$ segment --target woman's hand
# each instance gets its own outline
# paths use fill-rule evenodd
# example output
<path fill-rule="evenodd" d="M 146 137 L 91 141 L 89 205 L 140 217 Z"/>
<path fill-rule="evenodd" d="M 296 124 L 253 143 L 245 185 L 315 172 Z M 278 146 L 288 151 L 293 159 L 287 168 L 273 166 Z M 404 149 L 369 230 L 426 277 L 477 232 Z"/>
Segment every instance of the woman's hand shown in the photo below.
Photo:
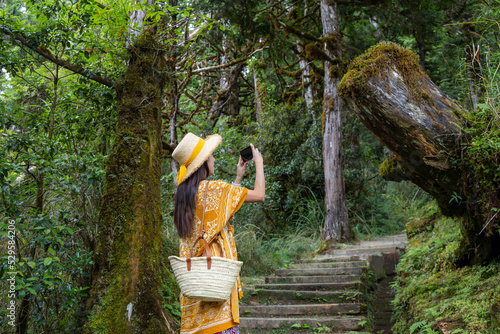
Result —
<path fill-rule="evenodd" d="M 252 149 L 253 157 L 252 162 L 253 160 L 256 165 L 259 164 L 263 164 L 263 160 L 262 155 L 257 148 L 255 148 L 253 144 L 250 144 L 250 145 Z"/>
<path fill-rule="evenodd" d="M 255 164 L 256 170 L 256 174 L 254 187 L 253 191 L 249 189 L 246 197 L 244 202 L 263 202 L 265 198 L 265 179 L 264 172 L 263 159 L 262 155 L 259 150 L 255 148 L 253 144 L 251 144 L 253 155 L 253 160 Z"/>
<path fill-rule="evenodd" d="M 237 184 L 241 184 L 241 182 L 244 176 L 247 165 L 248 167 L 248 162 L 244 162 L 240 155 L 239 161 L 237 165 L 237 176 L 235 182 Z"/>

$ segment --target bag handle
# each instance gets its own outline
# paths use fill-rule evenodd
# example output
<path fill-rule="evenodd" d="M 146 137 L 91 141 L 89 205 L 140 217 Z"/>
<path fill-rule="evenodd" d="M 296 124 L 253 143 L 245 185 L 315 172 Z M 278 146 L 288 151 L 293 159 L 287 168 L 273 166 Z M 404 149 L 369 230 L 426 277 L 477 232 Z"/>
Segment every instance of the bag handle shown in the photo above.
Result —
<path fill-rule="evenodd" d="M 211 267 L 211 257 L 207 242 L 204 237 L 205 232 L 204 225 L 205 217 L 206 203 L 209 181 L 207 181 L 204 196 L 203 210 L 202 219 L 202 227 L 201 232 L 197 239 L 195 241 L 190 251 L 190 254 L 186 260 L 187 264 L 187 270 L 190 271 L 191 267 L 191 259 L 194 247 L 201 239 L 203 239 L 205 246 L 205 250 L 204 254 L 207 259 L 207 268 L 210 269 Z"/>

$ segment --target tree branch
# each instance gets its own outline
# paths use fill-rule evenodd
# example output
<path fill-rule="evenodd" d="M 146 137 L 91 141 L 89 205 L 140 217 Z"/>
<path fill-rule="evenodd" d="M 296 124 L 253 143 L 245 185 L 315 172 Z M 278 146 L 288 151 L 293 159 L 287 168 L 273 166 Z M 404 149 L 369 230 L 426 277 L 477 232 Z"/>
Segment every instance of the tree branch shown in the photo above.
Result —
<path fill-rule="evenodd" d="M 110 10 L 110 8 L 98 2 L 95 2 L 95 3 L 99 8 L 103 9 Z"/>
<path fill-rule="evenodd" d="M 92 80 L 102 84 L 111 88 L 115 87 L 114 86 L 113 82 L 108 78 L 93 74 L 91 76 L 87 76 L 84 69 L 69 63 L 63 59 L 59 58 L 53 54 L 47 49 L 40 46 L 36 47 L 29 43 L 27 39 L 22 36 L 18 34 L 14 34 L 3 27 L 0 27 L 1 31 L 11 36 L 23 45 L 29 48 L 42 56 L 48 60 L 54 63 L 71 71 L 86 77 Z"/>
<path fill-rule="evenodd" d="M 248 55 L 243 57 L 224 64 L 208 67 L 206 67 L 195 70 L 192 71 L 193 74 L 203 72 L 221 69 L 229 67 L 245 61 L 249 58 L 251 57 L 258 52 L 262 51 L 264 49 L 268 47 L 263 47 L 265 48 L 261 48 L 254 51 Z"/>

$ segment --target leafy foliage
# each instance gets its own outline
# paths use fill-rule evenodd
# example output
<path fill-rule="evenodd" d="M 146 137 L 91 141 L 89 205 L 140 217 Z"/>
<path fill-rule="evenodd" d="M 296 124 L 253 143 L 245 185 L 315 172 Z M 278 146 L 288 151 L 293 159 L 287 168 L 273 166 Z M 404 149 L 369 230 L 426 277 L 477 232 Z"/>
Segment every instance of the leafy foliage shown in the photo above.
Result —
<path fill-rule="evenodd" d="M 92 75 L 102 75 L 119 81 L 127 64 L 127 38 L 130 28 L 129 13 L 135 9 L 147 9 L 147 19 L 167 53 L 169 82 L 166 88 L 164 119 L 166 138 L 173 146 L 184 133 L 219 132 L 225 140 L 216 154 L 216 177 L 230 182 L 234 178 L 239 149 L 253 142 L 262 150 L 266 167 L 267 195 L 265 203 L 244 205 L 235 220 L 240 258 L 245 261 L 244 275 L 265 274 L 319 248 L 319 237 L 324 218 L 321 107 L 318 103 L 308 109 L 303 101 L 300 60 L 306 60 L 312 68 L 311 80 L 317 101 L 321 101 L 322 62 L 296 47 L 323 43 L 317 2 L 213 1 L 180 2 L 176 7 L 161 1 L 148 8 L 143 1 L 28 1 L 8 0 L 0 3 L 0 124 L 0 218 L 16 220 L 18 248 L 16 299 L 28 301 L 30 316 L 29 328 L 42 328 L 47 332 L 75 332 L 84 320 L 80 312 L 85 303 L 95 240 L 96 219 L 103 187 L 104 168 L 114 136 L 115 91 L 89 80 Z M 372 1 L 360 4 L 340 5 L 345 63 L 381 40 L 396 42 L 419 52 L 428 74 L 444 91 L 471 107 L 464 124 L 464 156 L 454 160 L 476 181 L 465 186 L 465 191 L 476 196 L 486 221 L 498 213 L 499 152 L 497 66 L 500 55 L 494 43 L 500 8 L 467 0 L 450 1 Z M 497 264 L 454 271 L 454 253 L 459 227 L 450 220 L 437 220 L 436 209 L 425 205 L 429 198 L 410 183 L 387 184 L 378 177 L 378 167 L 384 156 L 384 148 L 353 115 L 346 112 L 343 126 L 346 193 L 351 224 L 358 238 L 397 232 L 410 220 L 408 232 L 422 243 L 410 251 L 403 262 L 399 296 L 400 328 L 431 331 L 436 319 L 447 314 L 471 323 L 470 328 L 484 328 L 493 323 L 487 291 L 495 291 Z M 244 61 L 243 57 L 263 45 L 267 46 L 249 61 L 259 81 L 263 110 L 258 116 L 253 103 L 254 88 L 250 72 L 245 69 L 238 74 L 235 113 L 224 112 L 215 120 L 209 110 L 225 90 L 221 89 L 228 67 L 197 75 L 199 68 L 222 65 L 222 59 Z M 165 257 L 177 251 L 177 238 L 172 222 L 174 186 L 170 159 L 164 159 L 162 180 L 163 248 Z M 82 77 L 49 62 L 15 38 L 21 34 L 33 48 L 43 48 L 85 70 Z M 168 279 L 160 283 L 165 309 L 179 319 L 178 287 Z M 254 170 L 250 166 L 243 185 L 251 188 Z M 498 223 L 494 218 L 484 233 L 497 233 Z M 0 266 L 3 283 L 6 271 L 5 258 Z M 438 231 L 437 236 L 427 240 L 424 234 Z M 420 294 L 436 304 L 421 303 Z M 464 311 L 472 307 L 478 311 L 468 316 Z M 460 291 L 456 298 L 450 295 L 454 288 Z M 483 67 L 472 61 L 477 54 Z M 480 303 L 474 292 L 489 304 Z M 1 239 L 6 240 L 3 224 Z M 447 289 L 438 285 L 445 280 Z M 467 196 L 457 194 L 458 201 Z"/>
<path fill-rule="evenodd" d="M 395 286 L 397 294 L 394 303 L 396 324 L 392 330 L 396 333 L 407 333 L 408 328 L 415 333 L 426 333 L 433 329 L 437 329 L 435 325 L 441 322 L 450 324 L 446 330 L 463 329 L 463 333 L 492 333 L 497 330 L 498 322 L 494 311 L 500 299 L 499 279 L 500 275 L 500 263 L 494 262 L 480 266 L 468 267 L 457 269 L 455 265 L 455 256 L 456 250 L 460 245 L 460 237 L 459 222 L 455 219 L 436 216 L 436 208 L 434 203 L 427 214 L 427 229 L 413 230 L 409 249 L 398 265 L 398 278 Z M 421 222 L 413 221 L 408 223 L 408 229 Z M 425 215 L 420 218 L 425 221 Z"/>
<path fill-rule="evenodd" d="M 6 240 L 6 221 L 16 220 L 16 296 L 18 307 L 23 308 L 31 316 L 30 324 L 49 332 L 74 332 L 80 325 L 80 312 L 89 288 L 90 268 L 93 262 L 91 244 L 95 230 L 95 219 L 99 206 L 104 173 L 104 154 L 110 138 L 109 129 L 113 122 L 101 122 L 96 112 L 97 106 L 102 114 L 111 113 L 106 107 L 105 95 L 109 96 L 109 90 L 93 89 L 94 99 L 84 100 L 89 91 L 70 78 L 63 81 L 67 86 L 59 87 L 40 76 L 33 75 L 27 72 L 18 72 L 18 77 L 9 81 L 10 89 L 4 92 L 0 108 L 1 129 L 0 162 L 1 208 L 3 219 L 0 230 L 2 240 Z M 8 272 L 5 251 L 2 247 L 1 277 L 4 283 Z M 44 75 L 54 75 L 53 68 L 40 66 L 37 70 Z M 74 110 L 66 108 L 68 101 L 80 101 Z M 26 82 L 34 83 L 29 87 L 22 85 Z M 91 144 L 91 138 L 97 139 Z"/>

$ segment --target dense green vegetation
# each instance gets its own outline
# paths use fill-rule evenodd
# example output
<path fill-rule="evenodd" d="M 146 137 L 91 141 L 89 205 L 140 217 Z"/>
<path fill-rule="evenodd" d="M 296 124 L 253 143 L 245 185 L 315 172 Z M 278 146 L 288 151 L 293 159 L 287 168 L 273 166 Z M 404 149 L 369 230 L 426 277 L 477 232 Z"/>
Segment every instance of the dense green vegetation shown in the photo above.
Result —
<path fill-rule="evenodd" d="M 499 315 L 500 291 L 500 264 L 498 260 L 487 264 L 460 268 L 456 267 L 456 254 L 460 245 L 460 225 L 457 219 L 442 217 L 439 213 L 436 204 L 432 202 L 419 210 L 419 218 L 408 223 L 407 230 L 409 237 L 409 250 L 403 257 L 398 266 L 398 278 L 395 285 L 397 296 L 394 302 L 396 323 L 393 329 L 396 333 L 430 333 L 440 333 L 444 330 L 451 333 L 497 333 L 500 329 Z"/>
<path fill-rule="evenodd" d="M 117 98 L 114 86 L 126 71 L 130 58 L 126 46 L 129 12 L 138 7 L 149 10 L 147 19 L 166 59 L 159 72 L 166 77 L 161 115 L 163 149 L 161 187 L 162 257 L 177 253 L 177 238 L 172 218 L 175 187 L 171 151 L 186 132 L 222 134 L 224 141 L 216 152 L 216 179 L 234 181 L 239 150 L 252 141 L 264 154 L 267 192 L 264 204 L 245 204 L 235 218 L 236 237 L 245 276 L 266 274 L 278 267 L 325 249 L 320 238 L 324 221 L 324 179 L 322 155 L 323 119 L 321 107 L 323 78 L 322 28 L 318 3 L 310 1 L 230 1 L 158 2 L 152 7 L 107 1 L 30 1 L 10 0 L 0 3 L 0 270 L 2 292 L 8 289 L 7 227 L 13 219 L 16 227 L 16 293 L 18 332 L 27 333 L 47 332 L 78 333 L 87 321 L 87 309 L 99 234 L 98 226 L 107 169 L 114 142 L 122 141 L 125 147 L 144 144 L 144 139 L 127 136 L 116 137 Z M 500 6 L 490 1 L 393 1 L 339 2 L 340 27 L 344 49 L 341 64 L 345 70 L 354 58 L 382 40 L 394 42 L 415 52 L 429 77 L 444 91 L 464 107 L 461 139 L 449 161 L 465 174 L 463 188 L 452 199 L 478 209 L 478 220 L 484 222 L 483 235 L 500 234 L 500 153 L 499 78 L 500 51 L 498 41 Z M 460 223 L 466 217 L 442 217 L 429 196 L 410 182 L 387 182 L 379 177 L 379 168 L 385 157 L 385 148 L 348 109 L 343 116 L 344 179 L 350 224 L 357 239 L 404 232 L 406 226 L 411 246 L 398 268 L 395 332 L 430 333 L 445 325 L 455 333 L 498 333 L 500 326 L 499 260 L 471 267 L 462 267 L 455 261 L 460 251 Z M 166 263 L 162 264 L 165 273 L 158 285 L 163 307 L 174 330 L 180 318 L 177 287 Z M 300 60 L 308 61 L 314 102 L 308 106 Z M 42 56 L 37 46 L 85 71 L 79 74 Z M 0 327 L 9 329 L 6 306 L 9 300 L 4 293 L 0 301 Z M 253 187 L 252 164 L 242 185 Z M 121 177 L 108 172 L 108 179 Z M 25 36 L 25 45 L 16 36 Z"/>

